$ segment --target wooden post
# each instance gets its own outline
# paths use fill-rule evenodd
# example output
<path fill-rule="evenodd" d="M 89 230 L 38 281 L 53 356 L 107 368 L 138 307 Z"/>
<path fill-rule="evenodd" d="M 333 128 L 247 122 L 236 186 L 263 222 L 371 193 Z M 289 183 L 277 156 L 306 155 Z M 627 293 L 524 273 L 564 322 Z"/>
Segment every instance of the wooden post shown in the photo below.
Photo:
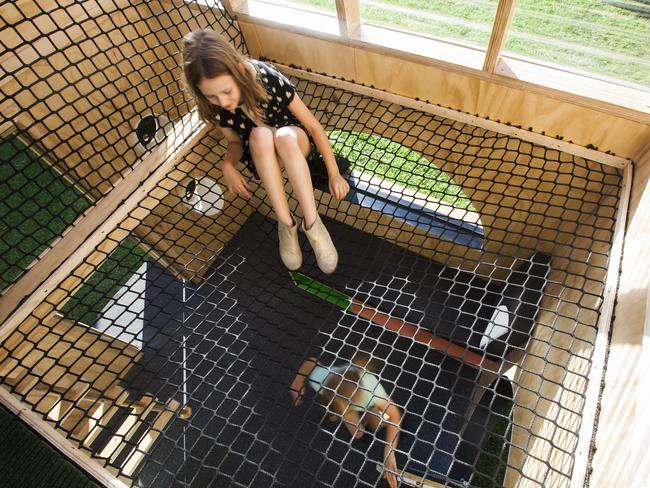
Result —
<path fill-rule="evenodd" d="M 360 33 L 360 13 L 359 0 L 336 0 L 336 7 L 339 24 L 340 33 L 342 37 L 348 38 L 353 37 L 358 37 Z"/>
<path fill-rule="evenodd" d="M 483 70 L 492 73 L 495 71 L 501 52 L 506 40 L 509 27 L 512 20 L 516 4 L 516 0 L 499 0 L 491 34 L 484 62 Z"/>
<path fill-rule="evenodd" d="M 609 260 L 604 295 L 597 328 L 597 333 L 592 356 L 592 364 L 589 373 L 589 380 L 585 396 L 581 422 L 577 442 L 574 465 L 570 488 L 581 488 L 585 486 L 589 476 L 588 466 L 592 446 L 592 442 L 599 403 L 604 369 L 606 365 L 606 356 L 611 325 L 619 279 L 627 217 L 627 211 L 630 199 L 633 175 L 633 165 L 627 165 L 624 169 L 621 194 L 617 212 L 613 240 Z"/>
<path fill-rule="evenodd" d="M 238 12 L 247 11 L 247 0 L 220 0 L 224 8 L 228 13 L 231 17 L 235 17 Z"/>

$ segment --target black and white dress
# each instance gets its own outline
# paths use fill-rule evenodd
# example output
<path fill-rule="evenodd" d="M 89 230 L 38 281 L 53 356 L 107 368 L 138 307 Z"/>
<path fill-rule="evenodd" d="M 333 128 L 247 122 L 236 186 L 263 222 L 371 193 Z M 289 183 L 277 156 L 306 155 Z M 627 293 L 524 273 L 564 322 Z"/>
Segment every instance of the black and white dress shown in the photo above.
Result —
<path fill-rule="evenodd" d="M 264 124 L 269 127 L 278 128 L 288 126 L 296 126 L 305 129 L 289 109 L 290 104 L 295 96 L 296 90 L 289 80 L 272 65 L 266 62 L 251 60 L 252 64 L 257 72 L 258 81 L 264 86 L 269 96 L 269 101 L 258 105 L 264 114 Z M 257 125 L 244 111 L 241 106 L 237 107 L 233 113 L 221 107 L 215 106 L 216 117 L 220 126 L 234 130 L 241 137 L 244 151 L 241 160 L 257 178 L 257 175 L 250 153 L 249 140 L 251 132 Z M 309 133 L 305 130 L 310 140 L 313 152 L 314 144 Z"/>

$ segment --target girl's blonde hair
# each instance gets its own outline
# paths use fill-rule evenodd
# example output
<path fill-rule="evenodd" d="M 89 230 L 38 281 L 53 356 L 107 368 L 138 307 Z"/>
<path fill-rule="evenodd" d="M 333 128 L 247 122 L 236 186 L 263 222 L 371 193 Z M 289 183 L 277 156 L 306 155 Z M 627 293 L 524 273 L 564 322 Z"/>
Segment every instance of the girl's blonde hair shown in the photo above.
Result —
<path fill-rule="evenodd" d="M 245 111 L 256 119 L 263 120 L 264 114 L 257 104 L 269 101 L 269 96 L 264 87 L 258 80 L 254 71 L 248 68 L 248 58 L 241 54 L 227 41 L 223 37 L 211 30 L 204 30 L 198 29 L 184 36 L 183 55 L 183 67 L 186 82 L 194 97 L 201 119 L 207 123 L 216 123 L 217 121 L 213 106 L 198 88 L 198 83 L 205 78 L 209 79 L 224 75 L 232 75 L 241 91 L 241 102 Z"/>
<path fill-rule="evenodd" d="M 360 380 L 365 371 L 369 371 L 375 373 L 379 371 L 379 366 L 369 353 L 362 352 L 357 352 L 352 359 L 351 364 L 355 368 L 349 368 L 342 374 L 330 373 L 324 382 L 324 387 L 318 396 L 319 403 L 337 414 L 342 415 L 360 391 Z"/>

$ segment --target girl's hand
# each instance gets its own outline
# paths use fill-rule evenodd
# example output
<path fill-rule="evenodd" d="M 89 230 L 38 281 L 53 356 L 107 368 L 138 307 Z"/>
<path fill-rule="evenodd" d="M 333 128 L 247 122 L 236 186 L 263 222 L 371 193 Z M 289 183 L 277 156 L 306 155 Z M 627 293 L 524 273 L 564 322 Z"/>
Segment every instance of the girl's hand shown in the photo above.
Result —
<path fill-rule="evenodd" d="M 396 473 L 398 472 L 394 451 L 391 449 L 389 453 L 385 454 L 386 456 L 384 463 L 384 477 L 391 488 L 397 488 L 398 484 L 398 481 Z"/>
<path fill-rule="evenodd" d="M 236 169 L 232 163 L 225 161 L 222 167 L 225 182 L 228 189 L 230 191 L 236 195 L 246 199 L 250 199 L 252 195 L 249 188 L 248 183 L 240 171 Z"/>
<path fill-rule="evenodd" d="M 348 193 L 350 188 L 348 182 L 339 174 L 329 177 L 329 188 L 330 194 L 334 196 L 338 200 L 342 200 Z"/>

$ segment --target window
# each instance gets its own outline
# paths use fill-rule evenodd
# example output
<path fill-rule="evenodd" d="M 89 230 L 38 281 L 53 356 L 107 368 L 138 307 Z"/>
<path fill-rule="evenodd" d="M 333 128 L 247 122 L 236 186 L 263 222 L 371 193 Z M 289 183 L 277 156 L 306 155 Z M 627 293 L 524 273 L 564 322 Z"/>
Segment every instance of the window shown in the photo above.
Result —
<path fill-rule="evenodd" d="M 504 54 L 515 54 L 621 80 L 650 87 L 650 6 L 645 2 L 574 0 L 519 0 L 516 6 Z"/>
<path fill-rule="evenodd" d="M 260 2 L 280 6 L 297 8 L 299 9 L 306 6 L 311 10 L 318 10 L 336 15 L 336 7 L 335 0 L 259 0 Z"/>
<path fill-rule="evenodd" d="M 497 0 L 470 0 L 461 2 L 446 0 L 360 0 L 361 18 L 364 23 L 376 24 L 433 37 L 453 40 L 474 46 L 487 47 L 496 10 Z"/>

